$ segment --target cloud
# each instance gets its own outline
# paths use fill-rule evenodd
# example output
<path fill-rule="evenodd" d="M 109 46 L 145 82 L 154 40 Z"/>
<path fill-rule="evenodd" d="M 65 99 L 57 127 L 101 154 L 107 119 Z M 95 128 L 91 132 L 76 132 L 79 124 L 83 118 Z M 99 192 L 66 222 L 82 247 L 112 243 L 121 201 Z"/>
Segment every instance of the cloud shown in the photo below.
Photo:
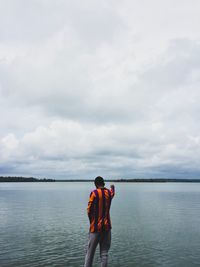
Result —
<path fill-rule="evenodd" d="M 173 11 L 171 1 L 162 4 L 158 1 L 123 1 L 88 1 L 84 2 L 58 1 L 24 1 L 16 2 L 10 0 L 6 2 L 1 1 L 0 29 L 2 33 L 0 39 L 0 111 L 2 115 L 0 123 L 0 140 L 1 164 L 0 169 L 2 174 L 46 176 L 56 178 L 90 178 L 99 174 L 113 178 L 152 177 L 199 177 L 199 127 L 198 123 L 199 105 L 200 39 L 198 25 L 200 4 L 196 1 L 188 6 L 187 1 L 175 0 Z"/>

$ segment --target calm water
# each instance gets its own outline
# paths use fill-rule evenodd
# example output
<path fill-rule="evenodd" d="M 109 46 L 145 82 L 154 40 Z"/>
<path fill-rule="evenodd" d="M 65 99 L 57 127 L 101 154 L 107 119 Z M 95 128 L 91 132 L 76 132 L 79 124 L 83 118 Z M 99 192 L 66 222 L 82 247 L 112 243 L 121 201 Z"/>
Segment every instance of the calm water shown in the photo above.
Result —
<path fill-rule="evenodd" d="M 0 267 L 7 267 L 44 267 L 65 267 L 78 267 L 83 266 L 89 225 L 86 213 L 86 208 L 89 194 L 93 187 L 93 183 L 0 183 Z M 153 183 L 116 184 L 116 195 L 111 208 L 112 228 L 112 244 L 109 256 L 109 267 L 173 266 L 190 267 L 200 265 L 200 184 L 186 183 Z M 99 266 L 99 251 L 97 250 L 94 262 L 94 267 Z"/>

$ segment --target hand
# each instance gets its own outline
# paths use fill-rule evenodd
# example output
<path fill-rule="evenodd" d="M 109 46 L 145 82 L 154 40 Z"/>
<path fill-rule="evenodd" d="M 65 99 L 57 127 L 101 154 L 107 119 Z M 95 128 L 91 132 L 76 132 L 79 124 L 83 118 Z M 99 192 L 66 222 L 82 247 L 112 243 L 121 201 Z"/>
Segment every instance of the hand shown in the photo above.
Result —
<path fill-rule="evenodd" d="M 115 188 L 115 187 L 112 183 L 112 185 L 110 185 L 110 187 L 113 191 Z"/>

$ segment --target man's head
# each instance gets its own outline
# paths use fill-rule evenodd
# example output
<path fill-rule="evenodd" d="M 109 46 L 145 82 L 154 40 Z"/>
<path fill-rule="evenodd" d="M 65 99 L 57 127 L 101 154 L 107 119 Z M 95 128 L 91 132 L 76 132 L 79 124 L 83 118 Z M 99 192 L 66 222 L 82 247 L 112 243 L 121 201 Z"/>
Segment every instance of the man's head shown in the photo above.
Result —
<path fill-rule="evenodd" d="M 94 181 L 94 183 L 97 188 L 100 187 L 104 187 L 105 185 L 104 179 L 100 176 L 97 176 Z"/>

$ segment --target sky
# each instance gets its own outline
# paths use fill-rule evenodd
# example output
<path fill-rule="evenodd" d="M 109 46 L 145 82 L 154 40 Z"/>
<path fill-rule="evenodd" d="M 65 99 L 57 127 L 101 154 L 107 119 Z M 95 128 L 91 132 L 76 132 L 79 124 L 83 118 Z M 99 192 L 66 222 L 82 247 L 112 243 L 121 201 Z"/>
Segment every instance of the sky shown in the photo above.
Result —
<path fill-rule="evenodd" d="M 0 0 L 0 175 L 4 175 L 62 179 L 92 179 L 99 175 L 107 179 L 130 178 L 200 178 L 200 125 L 199 121 L 200 113 L 200 0 L 126 0 L 122 1 L 116 0 L 71 0 Z"/>

